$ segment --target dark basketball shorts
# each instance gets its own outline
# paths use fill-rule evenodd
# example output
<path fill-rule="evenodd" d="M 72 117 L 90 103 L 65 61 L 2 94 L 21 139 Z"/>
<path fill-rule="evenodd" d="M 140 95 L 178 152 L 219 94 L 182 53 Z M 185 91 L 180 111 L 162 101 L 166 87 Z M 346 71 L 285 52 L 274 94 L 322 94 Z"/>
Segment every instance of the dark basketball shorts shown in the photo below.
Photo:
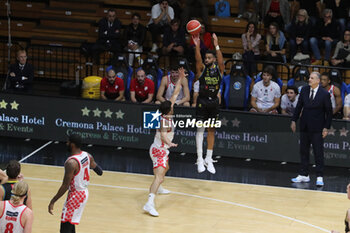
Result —
<path fill-rule="evenodd" d="M 219 115 L 219 99 L 217 98 L 213 99 L 203 98 L 199 98 L 199 96 L 197 100 L 196 113 L 196 119 L 198 120 L 202 120 L 204 121 L 208 119 L 212 119 L 213 118 L 217 120 Z"/>

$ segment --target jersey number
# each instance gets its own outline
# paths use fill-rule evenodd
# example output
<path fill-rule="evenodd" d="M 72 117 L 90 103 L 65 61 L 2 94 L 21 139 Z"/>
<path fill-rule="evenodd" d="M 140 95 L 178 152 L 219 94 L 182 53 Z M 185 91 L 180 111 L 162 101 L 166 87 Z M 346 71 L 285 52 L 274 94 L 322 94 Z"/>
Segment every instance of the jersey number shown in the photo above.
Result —
<path fill-rule="evenodd" d="M 89 173 L 88 168 L 85 168 L 84 172 L 84 176 L 83 180 L 89 181 Z"/>
<path fill-rule="evenodd" d="M 6 223 L 6 228 L 4 233 L 13 233 L 13 226 L 14 228 L 13 223 L 8 223 L 7 225 Z"/>

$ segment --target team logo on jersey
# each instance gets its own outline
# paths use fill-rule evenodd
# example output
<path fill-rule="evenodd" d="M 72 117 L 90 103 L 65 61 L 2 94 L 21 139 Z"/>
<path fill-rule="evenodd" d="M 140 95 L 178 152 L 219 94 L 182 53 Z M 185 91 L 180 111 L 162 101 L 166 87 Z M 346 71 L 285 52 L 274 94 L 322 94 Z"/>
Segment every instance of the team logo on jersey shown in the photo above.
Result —
<path fill-rule="evenodd" d="M 238 82 L 235 82 L 233 86 L 235 90 L 240 90 L 242 86 L 242 84 L 241 83 L 237 81 Z"/>
<path fill-rule="evenodd" d="M 156 112 L 143 112 L 143 124 L 144 128 L 153 129 L 159 129 L 160 127 L 160 118 L 161 114 L 158 109 Z"/>

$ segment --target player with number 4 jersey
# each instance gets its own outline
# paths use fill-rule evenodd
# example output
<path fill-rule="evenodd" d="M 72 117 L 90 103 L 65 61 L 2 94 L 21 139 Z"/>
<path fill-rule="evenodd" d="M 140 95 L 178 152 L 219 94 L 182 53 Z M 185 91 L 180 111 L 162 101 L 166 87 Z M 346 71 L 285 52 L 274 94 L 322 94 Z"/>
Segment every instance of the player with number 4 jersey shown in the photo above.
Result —
<path fill-rule="evenodd" d="M 64 166 L 65 168 L 65 172 L 63 182 L 57 193 L 52 199 L 48 207 L 49 214 L 52 214 L 54 204 L 68 189 L 68 195 L 62 211 L 61 222 L 61 233 L 71 233 L 75 232 L 75 225 L 79 224 L 83 211 L 88 199 L 88 187 L 90 179 L 90 169 L 94 169 L 97 175 L 102 175 L 103 172 L 100 166 L 96 164 L 93 157 L 88 153 L 80 149 L 81 145 L 81 140 L 80 135 L 74 134 L 69 137 L 67 144 L 68 149 L 71 155 L 66 161 Z"/>

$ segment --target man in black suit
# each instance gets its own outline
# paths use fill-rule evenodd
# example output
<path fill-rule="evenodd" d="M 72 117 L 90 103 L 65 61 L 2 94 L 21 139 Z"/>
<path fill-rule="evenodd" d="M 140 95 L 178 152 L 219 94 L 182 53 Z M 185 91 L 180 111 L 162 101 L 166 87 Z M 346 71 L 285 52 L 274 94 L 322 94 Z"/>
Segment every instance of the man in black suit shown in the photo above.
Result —
<path fill-rule="evenodd" d="M 332 107 L 329 93 L 321 87 L 319 86 L 320 82 L 320 74 L 317 72 L 311 72 L 309 80 L 309 85 L 302 88 L 297 105 L 292 118 L 291 127 L 292 131 L 296 132 L 296 122 L 300 115 L 300 145 L 301 165 L 301 169 L 300 173 L 297 177 L 292 179 L 292 182 L 298 183 L 303 182 L 310 182 L 309 173 L 309 160 L 310 146 L 312 143 L 315 157 L 317 179 L 316 184 L 318 186 L 324 186 L 323 177 L 324 158 L 323 143 L 323 138 L 325 138 L 331 125 L 332 115 Z"/>
<path fill-rule="evenodd" d="M 17 63 L 11 65 L 10 67 L 8 81 L 8 88 L 6 89 L 10 90 L 22 92 L 30 92 L 32 89 L 32 84 L 34 76 L 34 69 L 32 65 L 28 63 L 27 62 L 27 55 L 25 50 L 19 50 L 17 53 Z"/>
<path fill-rule="evenodd" d="M 121 31 L 122 25 L 120 21 L 116 18 L 116 11 L 113 9 L 109 9 L 107 13 L 107 17 L 101 19 L 98 24 L 99 24 L 99 37 L 92 49 L 93 54 L 95 63 L 98 64 L 100 63 L 99 55 L 104 51 L 110 51 L 116 54 L 122 50 L 122 38 Z"/>

